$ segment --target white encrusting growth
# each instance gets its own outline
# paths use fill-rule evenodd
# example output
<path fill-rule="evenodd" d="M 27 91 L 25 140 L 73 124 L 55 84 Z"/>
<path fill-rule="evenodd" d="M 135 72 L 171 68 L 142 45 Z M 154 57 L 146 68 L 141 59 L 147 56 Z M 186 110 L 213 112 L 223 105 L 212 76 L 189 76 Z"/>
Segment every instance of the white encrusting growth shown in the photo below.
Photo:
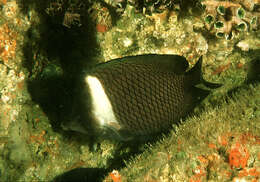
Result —
<path fill-rule="evenodd" d="M 104 126 L 104 125 L 113 127 L 117 129 L 121 128 L 120 127 L 117 121 L 113 111 L 112 106 L 109 99 L 106 94 L 102 85 L 98 78 L 94 76 L 89 75 L 85 77 L 85 81 L 87 84 L 90 90 L 90 94 L 92 102 L 92 106 L 93 110 L 92 111 L 97 122 L 102 126 Z"/>

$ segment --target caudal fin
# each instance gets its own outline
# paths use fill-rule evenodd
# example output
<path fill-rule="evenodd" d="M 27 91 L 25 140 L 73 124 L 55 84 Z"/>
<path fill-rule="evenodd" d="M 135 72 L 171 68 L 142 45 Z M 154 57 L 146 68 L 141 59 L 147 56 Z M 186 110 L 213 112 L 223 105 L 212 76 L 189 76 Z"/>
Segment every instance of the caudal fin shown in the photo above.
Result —
<path fill-rule="evenodd" d="M 188 72 L 187 71 L 187 75 L 190 75 L 192 81 L 192 85 L 196 85 L 201 83 L 207 87 L 213 89 L 217 88 L 221 86 L 222 86 L 222 84 L 214 83 L 209 82 L 203 79 L 201 68 L 202 68 L 202 56 L 201 56 L 193 68 Z"/>
<path fill-rule="evenodd" d="M 247 75 L 246 82 L 249 83 L 257 81 L 260 81 L 260 58 L 258 59 L 256 59 L 250 62 L 245 65 L 247 70 Z"/>
<path fill-rule="evenodd" d="M 191 84 L 192 85 L 196 85 L 200 83 L 201 81 L 202 76 L 200 75 L 202 75 L 201 71 L 202 63 L 202 55 L 197 62 L 194 67 L 187 72 L 186 71 L 186 75 L 190 77 L 189 81 Z"/>

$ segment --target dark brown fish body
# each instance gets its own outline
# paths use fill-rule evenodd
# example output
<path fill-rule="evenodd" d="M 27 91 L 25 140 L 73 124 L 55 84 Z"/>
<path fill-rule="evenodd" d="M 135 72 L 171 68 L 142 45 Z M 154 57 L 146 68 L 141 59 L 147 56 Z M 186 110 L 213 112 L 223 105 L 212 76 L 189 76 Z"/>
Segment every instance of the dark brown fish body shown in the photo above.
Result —
<path fill-rule="evenodd" d="M 92 127 L 104 134 L 115 136 L 121 140 L 128 140 L 132 138 L 143 136 L 149 136 L 166 130 L 170 128 L 172 124 L 177 123 L 179 119 L 187 115 L 198 101 L 206 96 L 209 92 L 193 86 L 201 82 L 201 59 L 189 72 L 185 72 L 188 66 L 188 64 L 184 57 L 172 55 L 142 55 L 113 60 L 99 65 L 83 74 L 80 91 L 81 104 L 86 111 L 84 117 L 88 118 L 92 122 L 86 121 L 81 121 L 83 127 L 88 128 Z M 202 98 L 198 99 L 198 93 L 201 93 Z"/>

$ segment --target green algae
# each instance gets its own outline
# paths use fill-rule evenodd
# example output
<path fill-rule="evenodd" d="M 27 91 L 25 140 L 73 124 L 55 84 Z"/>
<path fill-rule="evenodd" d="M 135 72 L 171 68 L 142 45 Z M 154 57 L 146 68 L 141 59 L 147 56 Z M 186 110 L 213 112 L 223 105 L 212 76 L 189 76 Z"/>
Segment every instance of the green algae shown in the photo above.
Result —
<path fill-rule="evenodd" d="M 258 87 L 252 86 L 238 94 L 238 101 L 229 100 L 233 105 L 221 105 L 223 121 L 215 119 L 217 109 L 211 109 L 211 104 L 225 102 L 219 99 L 229 91 L 239 86 L 246 80 L 246 69 L 238 69 L 236 65 L 241 62 L 246 63 L 259 56 L 259 51 L 251 51 L 257 48 L 257 41 L 259 37 L 259 31 L 250 32 L 252 49 L 247 53 L 233 47 L 241 39 L 249 40 L 247 36 L 243 35 L 234 41 L 226 42 L 222 40 L 216 40 L 208 35 L 207 31 L 201 22 L 205 21 L 202 16 L 200 21 L 187 11 L 186 16 L 181 16 L 182 8 L 167 15 L 170 19 L 160 19 L 163 14 L 147 11 L 143 14 L 142 9 L 136 10 L 134 6 L 127 4 L 125 12 L 118 17 L 112 17 L 117 20 L 107 32 L 101 33 L 96 32 L 95 21 L 88 13 L 94 11 L 95 1 L 91 2 L 87 1 L 71 1 L 67 3 L 63 1 L 53 0 L 55 1 L 22 1 L 18 3 L 20 11 L 18 16 L 12 19 L 0 16 L 0 27 L 6 23 L 18 35 L 17 42 L 16 56 L 11 62 L 10 70 L 1 64 L 0 91 L 1 126 L 0 149 L 0 181 L 52 181 L 56 177 L 74 169 L 81 168 L 93 169 L 92 174 L 96 171 L 103 171 L 93 178 L 101 179 L 106 172 L 125 167 L 125 160 L 128 168 L 123 168 L 120 172 L 124 178 L 130 181 L 143 180 L 145 175 L 153 173 L 151 178 L 156 179 L 160 176 L 170 179 L 174 179 L 170 173 L 193 175 L 193 170 L 200 164 L 197 160 L 188 158 L 190 154 L 198 154 L 206 148 L 200 138 L 193 133 L 196 128 L 201 134 L 205 134 L 207 141 L 215 141 L 217 134 L 224 130 L 223 125 L 229 124 L 231 130 L 247 131 L 246 125 L 253 128 L 249 121 L 254 121 L 259 118 L 259 100 L 253 99 L 249 95 L 256 96 Z M 209 80 L 223 83 L 223 87 L 213 94 L 206 105 L 209 107 L 200 119 L 196 117 L 178 127 L 174 127 L 174 132 L 167 138 L 155 145 L 148 145 L 140 149 L 145 153 L 138 157 L 132 147 L 108 141 L 103 141 L 94 152 L 90 150 L 91 138 L 74 133 L 62 131 L 59 123 L 67 118 L 72 106 L 70 99 L 73 95 L 72 91 L 74 79 L 80 71 L 80 67 L 126 55 L 142 54 L 148 52 L 181 54 L 187 57 L 192 55 L 191 64 L 201 54 L 205 55 L 204 76 Z M 80 14 L 80 23 L 66 27 L 63 24 L 65 12 Z M 3 99 L 16 88 L 11 84 L 23 82 L 18 76 L 24 77 L 24 85 L 15 91 L 16 98 Z M 211 74 L 220 66 L 226 63 L 226 59 L 231 62 L 230 68 L 216 74 Z M 176 150 L 177 136 L 183 137 L 183 143 L 180 150 Z M 206 132 L 217 123 L 220 129 L 212 128 L 211 132 Z M 15 25 L 16 20 L 20 20 L 21 26 Z M 230 110 L 238 112 L 228 116 Z M 255 126 L 254 131 L 259 133 L 259 127 Z M 192 29 L 196 26 L 200 27 L 197 32 Z M 188 165 L 190 169 L 182 170 Z M 238 105 L 234 103 L 243 100 Z M 165 6 L 162 10 L 169 10 Z M 156 166 L 157 170 L 150 166 Z M 217 176 L 217 172 L 211 176 Z M 222 154 L 226 153 L 224 148 Z M 133 44 L 128 44 L 129 40 Z M 185 150 L 191 146 L 190 150 Z M 194 40 L 203 40 L 198 42 Z"/>
<path fill-rule="evenodd" d="M 199 156 L 206 156 L 212 153 L 214 154 L 214 150 L 207 145 L 213 143 L 218 147 L 218 137 L 226 133 L 232 133 L 234 136 L 238 133 L 249 133 L 259 137 L 260 129 L 260 118 L 254 113 L 260 111 L 260 106 L 258 101 L 260 84 L 246 86 L 233 94 L 233 96 L 228 99 L 223 101 L 221 106 L 208 108 L 199 116 L 195 116 L 188 119 L 173 131 L 169 136 L 165 137 L 139 156 L 138 156 L 127 163 L 127 167 L 119 171 L 123 180 L 121 181 L 142 181 L 146 179 L 152 179 L 157 180 L 162 179 L 184 181 L 188 181 L 194 174 L 194 170 L 203 165 L 197 158 Z M 231 180 L 236 176 L 226 176 L 218 170 L 206 174 L 208 180 Z M 229 168 L 228 161 L 224 162 L 227 155 L 227 148 L 223 148 L 224 152 L 220 152 L 220 148 L 218 149 L 220 158 L 225 158 L 216 167 L 221 169 L 222 168 L 228 171 L 233 171 Z M 259 147 L 252 144 L 247 146 L 252 155 L 257 155 L 257 150 L 259 153 Z M 157 171 L 162 171 L 164 170 L 168 171 L 165 174 Z M 163 157 L 160 155 L 165 155 L 168 157 Z M 256 167 L 259 161 L 254 166 Z M 170 168 L 167 167 L 169 164 Z"/>

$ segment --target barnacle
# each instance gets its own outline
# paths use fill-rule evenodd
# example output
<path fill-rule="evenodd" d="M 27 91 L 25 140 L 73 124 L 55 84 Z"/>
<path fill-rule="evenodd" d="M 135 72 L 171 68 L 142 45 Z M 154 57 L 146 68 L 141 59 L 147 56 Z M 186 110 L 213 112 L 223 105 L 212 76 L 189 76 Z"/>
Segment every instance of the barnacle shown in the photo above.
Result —
<path fill-rule="evenodd" d="M 222 38 L 231 39 L 233 38 L 234 32 L 241 32 L 255 30 L 259 29 L 259 13 L 256 7 L 260 5 L 259 1 L 245 0 L 232 1 L 232 0 L 228 1 L 212 0 L 202 1 L 202 5 L 205 7 L 205 11 L 203 15 L 206 28 L 218 38 Z"/>
<path fill-rule="evenodd" d="M 226 10 L 224 6 L 221 5 L 217 7 L 217 12 L 221 15 L 225 15 Z"/>
<path fill-rule="evenodd" d="M 214 19 L 214 16 L 210 14 L 208 14 L 207 16 L 206 14 L 205 21 L 208 25 L 209 24 L 213 23 Z"/>
<path fill-rule="evenodd" d="M 238 18 L 239 17 L 241 19 L 243 19 L 244 18 L 246 13 L 244 9 L 240 7 L 241 8 L 237 8 L 236 14 Z"/>

